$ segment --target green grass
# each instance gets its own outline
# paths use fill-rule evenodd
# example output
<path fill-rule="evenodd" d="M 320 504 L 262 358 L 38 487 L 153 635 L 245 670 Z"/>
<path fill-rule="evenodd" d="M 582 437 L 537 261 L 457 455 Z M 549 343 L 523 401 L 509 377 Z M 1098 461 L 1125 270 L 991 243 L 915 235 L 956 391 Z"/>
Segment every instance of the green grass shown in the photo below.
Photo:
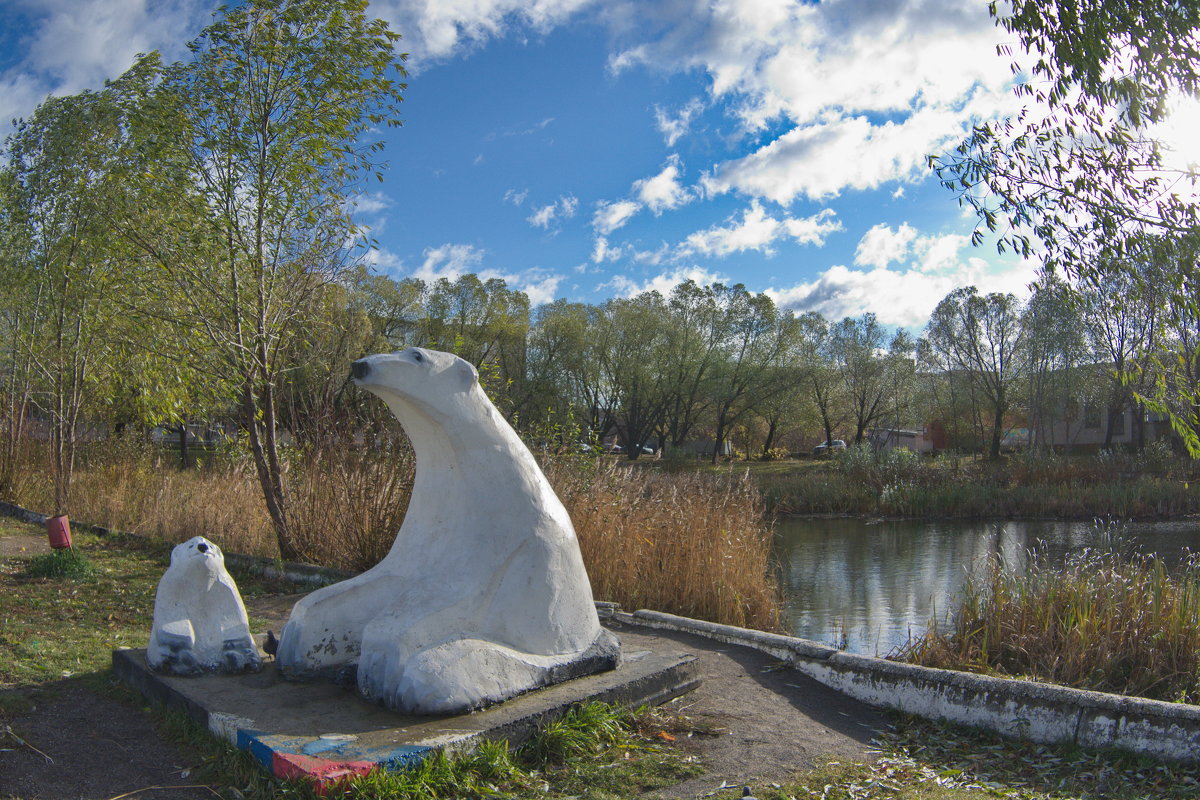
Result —
<path fill-rule="evenodd" d="M 29 578 L 52 578 L 79 579 L 88 577 L 94 574 L 95 569 L 91 561 L 78 550 L 68 548 L 56 550 L 48 554 L 36 555 L 29 559 L 22 576 Z"/>
<path fill-rule="evenodd" d="M 577 798 L 581 800 L 618 800 L 670 785 L 700 772 L 700 766 L 655 735 L 671 722 L 652 710 L 633 711 L 593 702 L 571 711 L 517 749 L 504 742 L 485 742 L 470 754 L 431 757 L 413 769 L 397 772 L 374 772 L 340 784 L 329 796 L 367 800 L 473 800 L 477 798 Z M 181 714 L 161 713 L 159 726 L 167 738 L 195 755 L 200 762 L 193 775 L 198 782 L 236 787 L 245 800 L 307 800 L 316 796 L 311 785 L 303 781 L 283 781 L 270 778 L 248 754 L 216 739 Z"/>
<path fill-rule="evenodd" d="M 878 758 L 872 763 L 829 762 L 779 787 L 761 786 L 751 787 L 759 800 L 809 800 L 983 800 L 987 798 L 1011 798 L 1015 800 L 1169 800 L 1200 797 L 1200 767 L 1163 763 L 1118 753 L 1089 751 L 1067 746 L 1042 745 L 900 716 L 890 731 L 877 738 Z M 720 795 L 718 800 L 732 800 L 742 793 L 735 791 Z"/>

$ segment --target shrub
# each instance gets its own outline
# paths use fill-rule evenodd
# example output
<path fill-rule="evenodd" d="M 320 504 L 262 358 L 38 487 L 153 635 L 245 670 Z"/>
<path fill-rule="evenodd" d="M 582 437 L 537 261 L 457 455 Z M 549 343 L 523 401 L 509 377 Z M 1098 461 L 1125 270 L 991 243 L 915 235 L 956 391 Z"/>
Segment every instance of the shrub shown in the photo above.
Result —
<path fill-rule="evenodd" d="M 50 553 L 35 556 L 29 560 L 24 569 L 24 576 L 32 578 L 58 578 L 77 579 L 87 577 L 94 573 L 94 567 L 86 557 L 73 548 L 58 549 Z"/>

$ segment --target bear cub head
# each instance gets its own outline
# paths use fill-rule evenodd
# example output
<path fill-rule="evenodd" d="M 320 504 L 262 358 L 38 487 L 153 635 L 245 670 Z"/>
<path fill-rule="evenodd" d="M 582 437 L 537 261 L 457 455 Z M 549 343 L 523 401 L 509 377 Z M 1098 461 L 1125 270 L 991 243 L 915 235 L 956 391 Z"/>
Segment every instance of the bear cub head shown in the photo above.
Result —
<path fill-rule="evenodd" d="M 202 536 L 196 536 L 175 546 L 172 551 L 170 564 L 172 568 L 181 569 L 187 569 L 198 568 L 206 570 L 213 568 L 224 568 L 223 554 L 216 544 Z"/>

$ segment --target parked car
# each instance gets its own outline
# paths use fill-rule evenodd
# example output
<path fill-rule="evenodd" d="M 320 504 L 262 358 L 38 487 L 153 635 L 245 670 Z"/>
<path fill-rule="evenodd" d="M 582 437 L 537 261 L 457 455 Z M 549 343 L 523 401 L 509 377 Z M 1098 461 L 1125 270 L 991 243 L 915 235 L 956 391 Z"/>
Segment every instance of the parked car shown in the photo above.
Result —
<path fill-rule="evenodd" d="M 835 451 L 845 451 L 847 446 L 844 440 L 837 439 L 824 442 L 814 447 L 812 452 L 814 456 L 825 456 L 830 454 Z"/>

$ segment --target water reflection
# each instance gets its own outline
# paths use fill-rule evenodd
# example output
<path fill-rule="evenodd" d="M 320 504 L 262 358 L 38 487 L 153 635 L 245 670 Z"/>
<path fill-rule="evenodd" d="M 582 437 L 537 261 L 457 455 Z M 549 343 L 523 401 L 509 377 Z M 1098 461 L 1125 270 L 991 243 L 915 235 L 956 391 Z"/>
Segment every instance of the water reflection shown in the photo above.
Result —
<path fill-rule="evenodd" d="M 893 521 L 873 523 L 854 519 L 784 519 L 777 524 L 775 548 L 780 580 L 787 597 L 785 615 L 795 635 L 846 647 L 851 652 L 884 656 L 906 641 L 910 633 L 919 634 L 935 619 L 944 622 L 968 571 L 983 563 L 992 553 L 1000 556 L 1006 564 L 1021 570 L 1027 562 L 1029 549 L 1037 544 L 1050 563 L 1060 563 L 1071 553 L 1107 544 L 1090 522 L 953 522 Z M 1200 550 L 1200 524 L 1194 521 L 1159 523 L 1135 523 L 1124 526 L 1119 539 L 1121 548 L 1162 555 L 1174 563 L 1188 550 Z"/>

